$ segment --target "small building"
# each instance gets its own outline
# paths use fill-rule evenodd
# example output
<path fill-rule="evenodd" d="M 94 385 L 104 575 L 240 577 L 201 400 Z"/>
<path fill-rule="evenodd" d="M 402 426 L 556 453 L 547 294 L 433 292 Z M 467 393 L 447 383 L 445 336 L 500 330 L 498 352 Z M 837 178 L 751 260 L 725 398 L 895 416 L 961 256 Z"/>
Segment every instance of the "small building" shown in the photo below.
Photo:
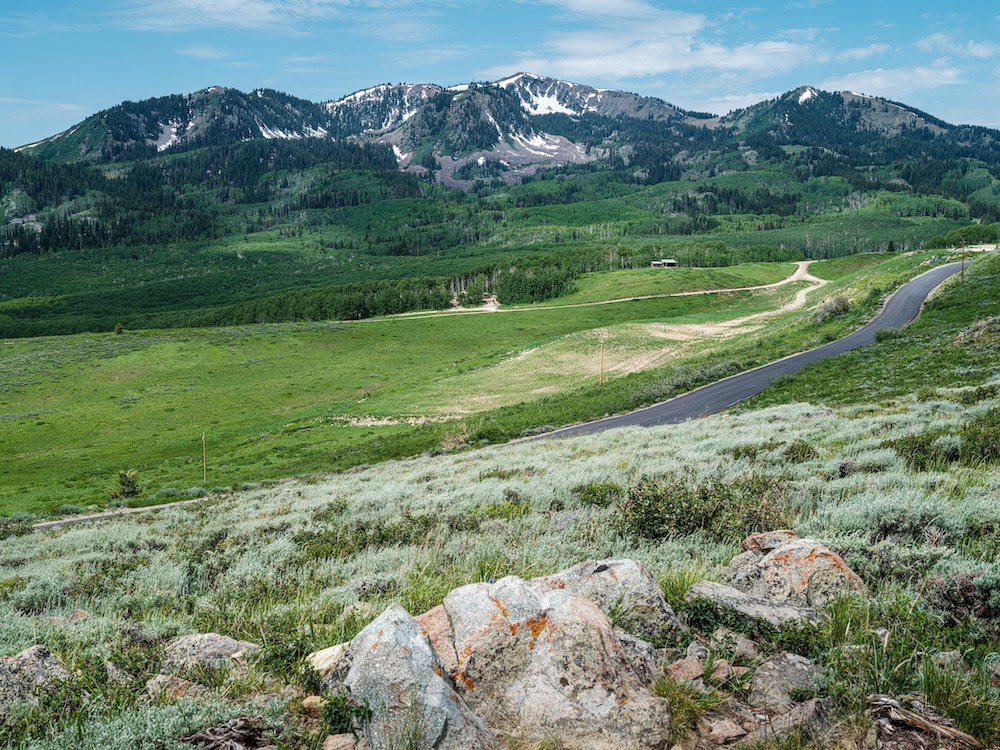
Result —
<path fill-rule="evenodd" d="M 651 268 L 671 268 L 678 267 L 678 262 L 674 259 L 660 259 L 656 260 L 651 260 Z"/>

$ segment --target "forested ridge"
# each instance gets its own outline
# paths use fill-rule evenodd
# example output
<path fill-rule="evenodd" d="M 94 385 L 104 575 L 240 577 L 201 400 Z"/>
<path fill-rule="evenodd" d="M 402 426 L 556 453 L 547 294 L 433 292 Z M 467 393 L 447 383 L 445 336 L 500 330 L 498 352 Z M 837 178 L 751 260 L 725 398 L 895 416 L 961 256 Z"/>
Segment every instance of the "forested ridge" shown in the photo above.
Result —
<path fill-rule="evenodd" d="M 405 143 L 428 168 L 401 169 L 391 147 L 366 139 L 334 139 L 319 129 L 329 117 L 348 123 L 349 108 L 325 108 L 269 90 L 247 94 L 221 89 L 120 105 L 29 153 L 0 150 L 0 335 L 10 336 L 147 326 L 362 317 L 446 306 L 455 298 L 470 304 L 489 292 L 505 303 L 534 302 L 568 292 L 581 272 L 646 266 L 653 257 L 676 257 L 682 265 L 722 265 L 748 260 L 830 257 L 865 251 L 905 250 L 963 241 L 991 241 L 1000 217 L 1000 141 L 986 128 L 956 127 L 899 104 L 815 92 L 804 106 L 799 91 L 736 113 L 708 128 L 690 113 L 657 119 L 589 114 L 528 115 L 514 92 L 480 83 L 460 92 L 424 87 L 387 87 L 371 92 L 365 122 L 373 123 L 411 101 L 420 103 L 405 125 Z M 509 132 L 558 135 L 584 147 L 590 161 L 521 174 L 500 159 L 471 160 L 455 173 L 469 188 L 448 188 L 436 181 L 437 154 L 475 152 L 503 141 Z M 195 105 L 223 116 L 223 126 L 197 120 L 181 123 Z M 313 137 L 274 137 L 279 126 L 309 131 Z M 70 160 L 65 143 L 73 142 L 85 158 Z M 257 119 L 253 130 L 244 128 L 247 112 Z M 156 147 L 149 139 L 175 138 Z"/>

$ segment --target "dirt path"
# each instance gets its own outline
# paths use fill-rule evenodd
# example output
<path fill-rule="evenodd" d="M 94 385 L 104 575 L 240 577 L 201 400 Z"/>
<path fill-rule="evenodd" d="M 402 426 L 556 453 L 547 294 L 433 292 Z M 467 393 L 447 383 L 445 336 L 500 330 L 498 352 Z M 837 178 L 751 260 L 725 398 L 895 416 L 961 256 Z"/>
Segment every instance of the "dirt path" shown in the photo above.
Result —
<path fill-rule="evenodd" d="M 808 273 L 808 265 L 814 261 L 796 262 L 797 268 L 791 275 L 777 282 L 761 285 L 731 288 L 692 290 L 680 292 L 634 296 L 589 302 L 554 305 L 546 305 L 504 308 L 493 297 L 481 307 L 468 308 L 461 307 L 440 311 L 420 311 L 354 321 L 359 323 L 379 321 L 389 318 L 401 318 L 410 319 L 475 314 L 510 313 L 554 310 L 597 306 L 652 299 L 694 296 L 746 291 L 754 291 L 779 287 L 802 280 L 813 280 L 822 284 L 827 283 Z"/>
<path fill-rule="evenodd" d="M 807 301 L 808 294 L 826 285 L 828 280 L 820 279 L 809 272 L 808 267 L 813 261 L 799 262 L 797 271 L 786 279 L 769 286 L 773 287 L 800 281 L 809 281 L 810 286 L 797 292 L 793 300 L 781 307 L 742 317 L 716 323 L 700 324 L 650 324 L 648 329 L 651 334 L 657 337 L 677 341 L 688 341 L 712 337 L 717 338 L 726 338 L 755 329 L 758 326 L 750 327 L 755 321 L 803 308 Z"/>

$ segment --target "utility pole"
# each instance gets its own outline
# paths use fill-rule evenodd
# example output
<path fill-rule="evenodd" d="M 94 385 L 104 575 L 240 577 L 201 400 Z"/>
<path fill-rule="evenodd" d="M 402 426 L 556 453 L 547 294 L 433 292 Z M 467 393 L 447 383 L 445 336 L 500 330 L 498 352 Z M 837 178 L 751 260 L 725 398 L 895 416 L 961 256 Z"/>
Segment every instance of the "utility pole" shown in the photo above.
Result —
<path fill-rule="evenodd" d="M 963 240 L 962 247 L 962 255 L 961 278 L 961 285 L 964 286 L 964 276 L 966 253 L 966 244 Z"/>
<path fill-rule="evenodd" d="M 203 481 L 207 483 L 207 447 L 206 436 L 203 431 Z"/>
<path fill-rule="evenodd" d="M 605 357 L 605 341 L 603 335 L 601 341 L 600 360 L 599 381 L 599 385 L 603 386 L 604 355 Z"/>

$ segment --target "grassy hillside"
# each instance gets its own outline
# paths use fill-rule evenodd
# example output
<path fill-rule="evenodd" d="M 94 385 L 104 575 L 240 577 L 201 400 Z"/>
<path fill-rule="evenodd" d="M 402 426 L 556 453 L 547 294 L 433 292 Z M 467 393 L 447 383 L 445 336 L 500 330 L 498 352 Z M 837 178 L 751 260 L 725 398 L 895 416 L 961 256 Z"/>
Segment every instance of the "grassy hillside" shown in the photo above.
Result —
<path fill-rule="evenodd" d="M 49 512 L 64 504 L 105 505 L 117 471 L 138 468 L 144 492 L 129 502 L 156 502 L 293 474 L 332 470 L 425 451 L 510 439 L 546 425 L 562 425 L 640 406 L 843 334 L 873 311 L 889 289 L 919 270 L 926 256 L 898 256 L 845 277 L 812 294 L 811 305 L 830 295 L 845 294 L 855 302 L 848 314 L 815 321 L 811 311 L 794 312 L 731 330 L 717 323 L 770 310 L 790 302 L 802 283 L 767 290 L 654 299 L 589 307 L 524 309 L 504 313 L 385 319 L 348 324 L 328 323 L 140 332 L 5 341 L 0 344 L 0 446 L 9 458 L 0 467 L 0 512 Z M 616 271 L 589 287 L 616 297 L 620 289 Z M 715 271 L 686 272 L 694 286 L 719 282 Z M 207 483 L 203 476 L 201 434 L 207 434 L 209 465 Z M 649 283 L 682 278 L 647 269 Z M 603 341 L 606 383 L 597 386 Z M 743 285 L 747 277 L 738 270 L 727 278 Z"/>
<path fill-rule="evenodd" d="M 453 586 L 515 574 L 530 578 L 585 560 L 624 555 L 642 560 L 658 578 L 675 608 L 689 614 L 682 596 L 692 581 L 717 577 L 754 521 L 752 487 L 767 486 L 779 524 L 827 540 L 862 575 L 871 596 L 835 606 L 832 624 L 778 642 L 820 660 L 828 674 L 840 731 L 864 733 L 865 696 L 874 692 L 930 694 L 936 709 L 987 743 L 998 741 L 1000 705 L 984 671 L 996 660 L 1000 622 L 997 493 L 1000 474 L 992 461 L 924 470 L 910 465 L 898 445 L 930 423 L 955 432 L 987 413 L 995 425 L 998 401 L 962 387 L 948 390 L 929 403 L 906 395 L 890 402 L 834 407 L 792 404 L 648 430 L 634 429 L 576 439 L 498 447 L 461 455 L 417 458 L 305 483 L 286 482 L 151 515 L 6 539 L 0 550 L 0 656 L 42 641 L 70 665 L 90 702 L 47 701 L 22 716 L 0 739 L 31 750 L 150 747 L 246 710 L 240 702 L 272 678 L 314 688 L 302 666 L 304 654 L 349 638 L 392 601 L 416 614 L 436 605 Z M 165 636 L 192 631 L 214 631 L 263 643 L 263 655 L 246 677 L 230 679 L 210 700 L 169 705 L 145 702 L 142 684 L 158 667 L 158 645 Z M 625 525 L 622 506 L 642 478 L 665 476 L 696 494 L 710 483 L 729 498 L 702 528 Z M 947 673 L 925 666 L 924 656 L 957 649 L 969 673 Z M 105 658 L 134 676 L 121 686 L 108 679 Z M 88 612 L 87 620 L 70 624 L 65 618 L 74 607 Z M 849 660 L 841 658 L 847 645 L 867 645 Z M 695 504 L 673 519 L 709 511 Z M 312 746 L 301 737 L 285 747 Z"/>

